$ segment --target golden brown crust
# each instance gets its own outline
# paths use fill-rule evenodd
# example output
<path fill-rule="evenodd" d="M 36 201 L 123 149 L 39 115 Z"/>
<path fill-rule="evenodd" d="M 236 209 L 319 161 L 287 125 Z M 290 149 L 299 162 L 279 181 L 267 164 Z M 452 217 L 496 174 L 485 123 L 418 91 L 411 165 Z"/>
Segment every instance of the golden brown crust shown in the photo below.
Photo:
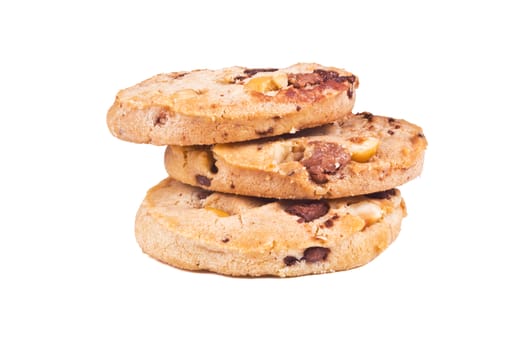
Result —
<path fill-rule="evenodd" d="M 398 190 L 391 190 L 373 195 L 325 201 L 304 202 L 288 201 L 274 201 L 209 192 L 183 184 L 168 178 L 149 190 L 136 216 L 136 238 L 145 253 L 165 263 L 188 270 L 205 270 L 233 276 L 255 276 L 274 275 L 282 277 L 331 272 L 350 269 L 365 264 L 375 258 L 394 241 L 399 232 L 402 219 L 406 214 L 404 203 Z"/>
<path fill-rule="evenodd" d="M 400 185 L 418 176 L 422 172 L 424 153 L 427 143 L 420 127 L 403 120 L 386 117 L 374 116 L 369 113 L 352 115 L 332 125 L 328 125 L 286 136 L 239 143 L 192 147 L 171 146 L 166 149 L 165 166 L 170 176 L 185 183 L 215 191 L 272 198 L 300 198 L 309 199 L 345 197 L 386 190 Z M 365 140 L 378 140 L 377 152 L 367 161 L 353 159 L 356 153 L 351 153 L 354 146 Z"/>
<path fill-rule="evenodd" d="M 248 69 L 244 67 L 232 67 L 219 70 L 199 70 L 157 75 L 138 84 L 119 92 L 107 115 L 107 123 L 112 135 L 127 141 L 160 145 L 191 145 L 224 143 L 255 139 L 265 136 L 278 135 L 304 128 L 312 127 L 335 121 L 352 110 L 354 102 L 354 92 L 358 85 L 358 77 L 341 69 L 313 64 L 300 63 L 283 69 Z"/>

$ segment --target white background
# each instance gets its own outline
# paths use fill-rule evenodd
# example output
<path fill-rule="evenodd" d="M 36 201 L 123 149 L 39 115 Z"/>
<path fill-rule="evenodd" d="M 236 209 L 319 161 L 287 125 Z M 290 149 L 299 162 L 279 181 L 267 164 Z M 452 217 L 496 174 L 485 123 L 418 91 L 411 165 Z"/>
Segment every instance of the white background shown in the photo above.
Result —
<path fill-rule="evenodd" d="M 524 66 L 522 12 L 515 1 L 439 1 L 428 5 L 421 2 L 283 1 L 245 2 L 193 1 L 102 2 L 7 1 L 0 4 L 0 204 L 0 349 L 121 349 L 133 346 L 144 349 L 405 348 L 429 349 L 462 348 L 522 349 L 524 345 L 523 233 L 522 138 Z M 147 190 L 167 175 L 163 167 L 163 148 L 123 142 L 111 136 L 104 120 L 118 90 L 162 72 L 241 65 L 252 67 L 284 67 L 300 61 L 343 67 L 361 77 L 355 109 L 409 120 L 422 126 L 429 142 L 423 175 L 402 188 L 409 212 L 398 240 L 372 263 L 353 271 L 288 279 L 242 279 L 175 270 L 143 255 L 134 239 L 134 215 Z"/>

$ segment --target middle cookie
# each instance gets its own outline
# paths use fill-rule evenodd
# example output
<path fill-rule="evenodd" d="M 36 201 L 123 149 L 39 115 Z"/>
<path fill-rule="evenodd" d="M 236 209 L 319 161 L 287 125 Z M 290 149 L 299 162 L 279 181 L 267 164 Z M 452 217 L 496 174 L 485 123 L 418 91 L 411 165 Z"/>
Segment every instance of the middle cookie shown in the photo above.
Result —
<path fill-rule="evenodd" d="M 246 142 L 214 145 L 210 146 L 168 146 L 165 155 L 165 166 L 169 176 L 184 183 L 215 191 L 260 197 L 296 199 L 338 198 L 382 191 L 396 187 L 421 174 L 427 142 L 420 127 L 403 120 L 373 115 L 369 113 L 361 113 L 356 115 L 350 115 L 336 123 L 305 130 L 292 134 Z"/>

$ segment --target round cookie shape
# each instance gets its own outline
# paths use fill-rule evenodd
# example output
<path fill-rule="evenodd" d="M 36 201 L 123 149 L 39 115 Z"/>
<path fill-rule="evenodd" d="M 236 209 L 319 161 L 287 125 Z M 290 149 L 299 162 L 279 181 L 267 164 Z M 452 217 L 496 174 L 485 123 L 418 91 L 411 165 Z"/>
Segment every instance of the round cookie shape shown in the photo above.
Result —
<path fill-rule="evenodd" d="M 168 146 L 165 155 L 165 167 L 170 176 L 182 182 L 210 190 L 250 196 L 273 198 L 302 199 L 337 198 L 382 191 L 399 186 L 421 174 L 427 141 L 420 127 L 404 120 L 374 115 L 366 112 L 354 115 L 349 115 L 335 123 L 301 131 L 297 133 L 239 143 L 184 147 L 178 146 Z"/>
<path fill-rule="evenodd" d="M 399 233 L 402 219 L 406 214 L 405 206 L 398 190 L 394 189 L 364 196 L 330 200 L 305 201 L 271 200 L 205 191 L 168 178 L 149 190 L 137 214 L 136 221 L 136 240 L 145 253 L 162 262 L 182 269 L 209 271 L 232 276 L 297 276 L 346 270 L 366 264 L 377 256 L 393 242 Z"/>
<path fill-rule="evenodd" d="M 235 142 L 282 134 L 297 130 L 321 125 L 335 121 L 351 111 L 355 100 L 355 90 L 358 86 L 358 77 L 344 70 L 312 63 L 300 63 L 281 69 L 271 68 L 252 69 L 238 66 L 215 70 L 198 70 L 156 75 L 136 85 L 120 91 L 107 115 L 107 124 L 112 134 L 120 139 L 137 143 L 148 143 L 156 145 L 198 145 Z"/>

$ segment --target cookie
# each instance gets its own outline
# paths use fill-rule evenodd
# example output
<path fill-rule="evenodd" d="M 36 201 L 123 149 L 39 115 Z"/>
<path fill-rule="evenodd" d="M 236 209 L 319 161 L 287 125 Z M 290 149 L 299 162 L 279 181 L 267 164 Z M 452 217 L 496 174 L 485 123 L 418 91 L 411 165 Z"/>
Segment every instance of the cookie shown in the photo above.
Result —
<path fill-rule="evenodd" d="M 236 142 L 287 133 L 332 122 L 351 112 L 355 99 L 355 90 L 358 86 L 358 77 L 340 68 L 326 67 L 316 64 L 300 63 L 283 69 L 251 69 L 243 67 L 233 67 L 216 70 L 199 70 L 157 75 L 136 85 L 120 91 L 107 115 L 107 124 L 112 134 L 123 140 L 139 143 L 149 143 L 157 145 L 197 145 Z"/>
<path fill-rule="evenodd" d="M 139 245 L 145 253 L 162 262 L 182 269 L 209 271 L 232 276 L 260 276 L 271 275 L 285 277 L 324 273 L 351 269 L 366 264 L 376 257 L 394 241 L 400 230 L 402 220 L 406 213 L 405 206 L 399 190 L 394 189 L 365 196 L 326 200 L 307 201 L 271 200 L 205 191 L 168 178 L 149 190 L 137 214 L 136 221 L 136 237 Z"/>
<path fill-rule="evenodd" d="M 424 154 L 427 143 L 421 128 L 404 120 L 363 113 L 355 115 L 350 115 L 336 123 L 302 131 L 292 135 L 239 143 L 223 144 L 208 146 L 168 146 L 165 155 L 165 167 L 170 176 L 182 182 L 214 191 L 273 198 L 304 199 L 337 198 L 381 191 L 396 187 L 418 176 L 422 171 Z"/>

